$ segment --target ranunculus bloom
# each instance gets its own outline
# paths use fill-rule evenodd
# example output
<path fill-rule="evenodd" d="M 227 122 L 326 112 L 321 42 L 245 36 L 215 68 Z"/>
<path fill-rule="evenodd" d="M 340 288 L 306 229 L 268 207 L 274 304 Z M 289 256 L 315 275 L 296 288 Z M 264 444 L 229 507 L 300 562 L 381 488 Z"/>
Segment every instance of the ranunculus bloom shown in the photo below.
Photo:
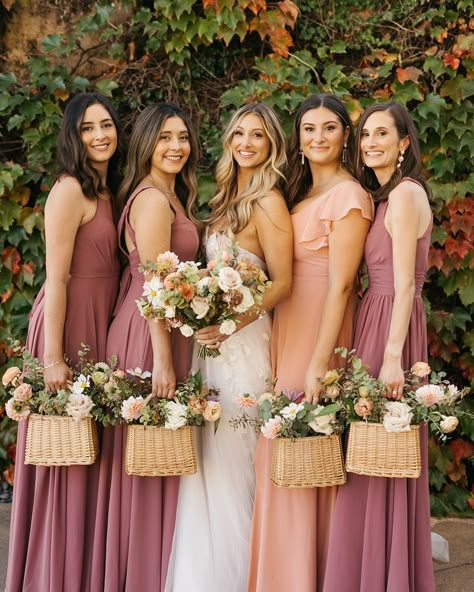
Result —
<path fill-rule="evenodd" d="M 12 398 L 7 401 L 5 405 L 5 410 L 8 417 L 15 421 L 20 421 L 26 418 L 30 413 L 29 407 L 22 402 Z"/>
<path fill-rule="evenodd" d="M 354 410 L 357 415 L 365 419 L 369 416 L 371 412 L 373 407 L 373 403 L 370 399 L 364 398 L 359 398 L 354 405 Z"/>
<path fill-rule="evenodd" d="M 142 396 L 136 397 L 132 396 L 122 402 L 121 411 L 121 415 L 125 421 L 129 422 L 134 420 L 138 420 L 141 416 L 143 409 L 145 405 L 144 400 Z"/>
<path fill-rule="evenodd" d="M 331 435 L 334 431 L 332 423 L 335 418 L 335 414 L 329 414 L 318 417 L 317 415 L 325 408 L 319 405 L 312 412 L 314 419 L 308 425 L 317 433 L 321 433 L 327 435 Z"/>
<path fill-rule="evenodd" d="M 219 402 L 213 401 L 208 401 L 207 404 L 206 409 L 203 414 L 205 420 L 213 422 L 220 418 L 221 414 L 221 406 Z"/>
<path fill-rule="evenodd" d="M 399 433 L 400 432 L 410 431 L 410 425 L 413 415 L 409 406 L 405 403 L 397 401 L 390 401 L 385 403 L 386 414 L 384 415 L 383 422 L 386 431 Z"/>
<path fill-rule="evenodd" d="M 187 411 L 187 407 L 184 405 L 174 401 L 167 401 L 166 406 L 168 413 L 165 422 L 165 428 L 171 429 L 175 430 L 186 425 L 187 420 L 186 417 Z"/>
<path fill-rule="evenodd" d="M 273 418 L 271 418 L 262 426 L 261 426 L 260 430 L 263 436 L 268 439 L 275 439 L 280 434 L 281 426 L 283 419 L 278 415 Z"/>
<path fill-rule="evenodd" d="M 180 327 L 179 328 L 180 332 L 186 337 L 188 337 L 192 336 L 194 332 L 192 328 L 189 325 L 185 324 Z"/>
<path fill-rule="evenodd" d="M 21 370 L 17 367 L 13 366 L 13 367 L 8 368 L 3 375 L 2 380 L 3 385 L 6 386 L 15 378 L 21 374 Z"/>
<path fill-rule="evenodd" d="M 209 302 L 207 298 L 198 296 L 195 296 L 191 302 L 191 308 L 196 315 L 196 319 L 201 319 L 205 317 L 209 310 Z"/>
<path fill-rule="evenodd" d="M 13 396 L 15 400 L 22 402 L 27 402 L 31 397 L 33 393 L 32 388 L 30 384 L 23 383 L 18 386 L 14 391 Z"/>
<path fill-rule="evenodd" d="M 443 416 L 443 418 L 439 425 L 442 432 L 445 433 L 449 433 L 453 431 L 458 427 L 459 421 L 457 417 L 453 416 Z"/>
<path fill-rule="evenodd" d="M 273 393 L 271 392 L 266 392 L 259 396 L 258 401 L 257 400 L 258 405 L 261 405 L 264 401 L 268 400 L 272 402 L 274 402 L 273 401 L 275 397 Z"/>
<path fill-rule="evenodd" d="M 220 324 L 219 331 L 220 333 L 226 335 L 231 335 L 235 332 L 236 328 L 236 324 L 233 320 L 229 319 L 224 321 Z"/>
<path fill-rule="evenodd" d="M 291 403 L 282 409 L 280 413 L 286 419 L 290 420 L 294 420 L 299 412 L 300 411 L 305 408 L 303 403 L 297 403 L 291 402 Z"/>
<path fill-rule="evenodd" d="M 78 421 L 86 417 L 90 417 L 90 413 L 91 409 L 95 406 L 93 401 L 89 396 L 82 394 L 73 394 L 69 398 L 67 403 L 65 407 L 67 414 L 73 418 Z"/>
<path fill-rule="evenodd" d="M 444 402 L 445 398 L 444 390 L 440 385 L 429 384 L 418 388 L 415 392 L 415 397 L 417 401 L 428 407 Z"/>
<path fill-rule="evenodd" d="M 194 395 L 188 400 L 188 406 L 192 412 L 196 415 L 202 415 L 207 407 L 207 402 L 205 398 Z"/>
<path fill-rule="evenodd" d="M 365 385 L 361 385 L 358 390 L 359 396 L 363 398 L 364 398 L 368 397 L 369 393 L 369 389 Z"/>
<path fill-rule="evenodd" d="M 335 370 L 331 370 L 327 371 L 322 381 L 323 385 L 328 386 L 332 384 L 338 380 L 339 376 L 338 372 Z"/>
<path fill-rule="evenodd" d="M 331 399 L 334 399 L 338 397 L 340 393 L 340 388 L 336 385 L 329 385 L 324 392 L 325 396 Z"/>
<path fill-rule="evenodd" d="M 97 385 L 103 385 L 108 380 L 107 376 L 104 372 L 98 371 L 92 373 L 91 378 L 92 376 L 92 381 Z"/>
<path fill-rule="evenodd" d="M 242 408 L 247 408 L 254 407 L 257 403 L 256 398 L 255 396 L 251 394 L 245 393 L 246 394 L 241 394 L 235 397 L 234 400 L 239 407 Z"/>
<path fill-rule="evenodd" d="M 430 374 L 431 370 L 430 366 L 427 363 L 423 362 L 417 362 L 412 366 L 411 370 L 412 374 L 420 378 L 424 378 Z"/>
<path fill-rule="evenodd" d="M 230 267 L 225 267 L 220 270 L 219 275 L 219 287 L 225 292 L 231 289 L 235 289 L 239 288 L 242 284 L 242 279 L 240 275 L 237 271 Z"/>

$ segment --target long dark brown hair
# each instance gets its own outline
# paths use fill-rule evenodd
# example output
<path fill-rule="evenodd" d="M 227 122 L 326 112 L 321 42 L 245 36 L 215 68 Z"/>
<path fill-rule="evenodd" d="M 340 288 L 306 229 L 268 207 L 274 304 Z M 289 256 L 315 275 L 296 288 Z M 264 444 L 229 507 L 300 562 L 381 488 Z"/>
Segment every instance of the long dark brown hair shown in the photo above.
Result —
<path fill-rule="evenodd" d="M 162 129 L 167 119 L 173 117 L 180 117 L 186 126 L 191 150 L 188 159 L 180 172 L 176 175 L 175 184 L 175 192 L 191 219 L 197 222 L 197 188 L 196 169 L 199 156 L 199 146 L 197 134 L 187 113 L 177 106 L 169 103 L 159 103 L 147 106 L 138 116 L 134 124 L 130 137 L 125 176 L 119 190 L 118 200 L 120 209 L 122 210 L 130 194 L 151 171 L 151 160 Z"/>
<path fill-rule="evenodd" d="M 56 164 L 56 179 L 64 175 L 68 175 L 77 179 L 85 196 L 90 199 L 96 199 L 107 190 L 110 192 L 113 206 L 121 178 L 121 167 L 124 151 L 124 138 L 118 116 L 109 99 L 97 93 L 81 93 L 73 98 L 68 104 L 65 110 L 58 138 Z M 101 104 L 108 112 L 115 126 L 117 134 L 117 147 L 108 164 L 106 185 L 104 188 L 99 174 L 92 166 L 87 156 L 87 150 L 81 138 L 81 125 L 86 109 L 95 104 Z"/>
<path fill-rule="evenodd" d="M 301 105 L 297 111 L 294 119 L 291 137 L 289 142 L 288 155 L 287 181 L 284 193 L 289 209 L 293 208 L 296 204 L 304 199 L 313 182 L 310 168 L 307 158 L 302 166 L 301 164 L 300 147 L 300 126 L 303 115 L 310 110 L 324 107 L 333 112 L 341 123 L 344 131 L 348 128 L 349 132 L 346 151 L 347 161 L 341 164 L 352 176 L 353 172 L 353 164 L 355 149 L 355 144 L 353 126 L 347 111 L 342 102 L 333 94 L 322 93 L 308 97 Z M 344 146 L 341 143 L 341 154 Z"/>
<path fill-rule="evenodd" d="M 392 102 L 377 103 L 370 106 L 365 110 L 358 124 L 356 135 L 356 145 L 355 176 L 361 184 L 372 196 L 375 202 L 386 201 L 391 191 L 405 178 L 409 178 L 419 182 L 424 188 L 428 196 L 431 197 L 431 191 L 422 172 L 422 163 L 417 134 L 412 118 L 406 109 L 398 103 Z M 396 167 L 391 177 L 387 183 L 381 186 L 374 172 L 371 168 L 364 165 L 361 148 L 361 134 L 367 120 L 375 112 L 388 112 L 393 120 L 400 140 L 409 137 L 409 145 L 404 153 L 404 157 L 400 167 Z"/>

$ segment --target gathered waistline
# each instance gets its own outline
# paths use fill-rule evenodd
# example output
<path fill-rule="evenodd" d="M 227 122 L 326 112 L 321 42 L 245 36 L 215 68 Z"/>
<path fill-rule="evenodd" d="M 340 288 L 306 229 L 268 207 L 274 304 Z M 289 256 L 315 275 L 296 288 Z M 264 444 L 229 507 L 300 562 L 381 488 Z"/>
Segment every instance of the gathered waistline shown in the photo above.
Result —
<path fill-rule="evenodd" d="M 106 274 L 79 274 L 73 273 L 69 275 L 70 278 L 85 279 L 91 279 L 110 278 L 114 278 L 119 277 L 120 273 L 119 271 L 115 271 L 117 272 L 113 272 Z"/>

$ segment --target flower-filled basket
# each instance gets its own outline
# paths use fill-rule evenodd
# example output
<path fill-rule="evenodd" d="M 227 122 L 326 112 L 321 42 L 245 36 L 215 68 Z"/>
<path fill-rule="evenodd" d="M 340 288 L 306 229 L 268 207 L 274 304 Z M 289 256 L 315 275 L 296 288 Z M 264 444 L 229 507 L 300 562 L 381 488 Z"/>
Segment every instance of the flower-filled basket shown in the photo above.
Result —
<path fill-rule="evenodd" d="M 37 414 L 29 414 L 28 421 L 25 455 L 25 464 L 52 466 L 89 465 L 94 463 L 98 454 L 98 438 L 96 425 L 93 417 L 87 417 L 77 420 L 72 417 L 52 416 Z"/>
<path fill-rule="evenodd" d="M 231 425 L 236 429 L 250 425 L 260 430 L 263 436 L 273 441 L 271 472 L 271 482 L 278 487 L 297 488 L 324 487 L 343 484 L 346 480 L 343 461 L 340 433 L 343 427 L 338 416 L 339 406 L 332 404 L 324 405 L 314 405 L 302 400 L 304 394 L 290 391 L 278 394 L 273 390 L 261 395 L 258 399 L 250 394 L 239 395 L 235 400 L 242 413 L 231 420 Z M 259 407 L 259 419 L 249 413 L 249 407 Z"/>
<path fill-rule="evenodd" d="M 273 445 L 271 469 L 271 480 L 273 484 L 279 487 L 295 488 L 322 487 L 344 484 L 346 480 L 343 461 L 341 441 L 339 433 L 326 436 L 295 438 L 275 438 Z"/>
<path fill-rule="evenodd" d="M 148 425 L 129 425 L 128 430 L 124 464 L 127 474 L 141 476 L 170 476 L 192 474 L 197 471 L 197 465 L 192 426 L 184 426 L 176 430 L 167 428 Z"/>
<path fill-rule="evenodd" d="M 416 478 L 420 476 L 421 469 L 419 425 L 411 425 L 409 430 L 401 432 L 393 432 L 387 431 L 384 425 L 379 423 L 371 423 L 362 421 L 350 423 L 346 457 L 346 471 L 364 475 L 383 477 L 393 477 Z"/>
<path fill-rule="evenodd" d="M 38 359 L 33 357 L 28 351 L 15 343 L 12 351 L 18 352 L 23 361 L 23 371 L 16 367 L 9 367 L 1 380 L 12 396 L 6 403 L 6 412 L 9 417 L 17 421 L 28 421 L 24 464 L 51 466 L 87 465 L 94 463 L 98 455 L 98 438 L 95 418 L 101 419 L 100 406 L 95 404 L 103 394 L 103 385 L 114 371 L 106 364 L 85 359 L 90 347 L 81 343 L 82 349 L 78 354 L 80 360 L 79 369 L 73 369 L 73 377 L 69 387 L 52 393 L 45 388 L 43 368 Z"/>
<path fill-rule="evenodd" d="M 139 394 L 140 389 L 151 387 L 146 381 L 150 374 L 137 369 L 130 372 L 139 378 L 135 385 L 135 394 L 123 401 L 121 411 L 123 420 L 128 423 L 127 443 L 124 458 L 124 466 L 127 474 L 145 477 L 170 476 L 192 474 L 197 471 L 197 465 L 194 441 L 193 426 L 203 426 L 205 421 L 215 422 L 216 429 L 221 411 L 220 405 L 217 401 L 218 392 L 214 389 L 208 390 L 203 386 L 200 372 L 191 375 L 176 388 L 174 400 L 154 398 L 149 395 L 145 397 Z"/>

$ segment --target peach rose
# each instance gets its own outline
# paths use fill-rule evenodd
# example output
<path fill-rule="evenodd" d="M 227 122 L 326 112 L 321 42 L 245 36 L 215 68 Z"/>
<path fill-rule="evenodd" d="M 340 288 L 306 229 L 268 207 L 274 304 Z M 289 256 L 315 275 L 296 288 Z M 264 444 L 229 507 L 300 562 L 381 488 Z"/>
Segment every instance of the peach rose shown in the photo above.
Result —
<path fill-rule="evenodd" d="M 340 393 L 340 388 L 336 385 L 331 385 L 327 387 L 327 388 L 324 392 L 325 396 L 331 399 L 334 399 L 338 397 Z"/>
<path fill-rule="evenodd" d="M 429 375 L 431 371 L 430 367 L 427 363 L 423 362 L 417 362 L 412 366 L 411 371 L 411 373 L 419 378 L 423 378 Z"/>
<path fill-rule="evenodd" d="M 21 370 L 17 367 L 13 366 L 13 367 L 8 368 L 5 372 L 2 377 L 2 382 L 4 386 L 6 386 L 11 382 L 18 376 L 21 374 Z"/>
<path fill-rule="evenodd" d="M 282 417 L 277 415 L 273 418 L 269 419 L 260 429 L 263 436 L 268 439 L 275 439 L 279 435 L 281 427 L 282 421 Z"/>
<path fill-rule="evenodd" d="M 207 405 L 207 402 L 205 398 L 194 395 L 189 399 L 188 406 L 190 410 L 191 410 L 193 414 L 198 415 L 202 415 L 206 409 Z"/>
<path fill-rule="evenodd" d="M 27 402 L 31 398 L 33 393 L 31 385 L 26 383 L 22 383 L 16 388 L 13 393 L 13 398 L 17 401 L 23 402 Z"/>
<path fill-rule="evenodd" d="M 443 420 L 440 423 L 440 428 L 443 433 L 449 433 L 453 431 L 458 427 L 459 421 L 457 417 L 453 416 L 443 416 Z"/>
<path fill-rule="evenodd" d="M 369 416 L 371 412 L 373 407 L 373 403 L 370 399 L 364 398 L 359 398 L 356 402 L 354 406 L 354 410 L 357 415 L 365 419 Z"/>
<path fill-rule="evenodd" d="M 208 401 L 206 408 L 203 414 L 204 419 L 212 422 L 216 421 L 220 418 L 221 414 L 221 407 L 220 403 L 213 401 Z"/>

